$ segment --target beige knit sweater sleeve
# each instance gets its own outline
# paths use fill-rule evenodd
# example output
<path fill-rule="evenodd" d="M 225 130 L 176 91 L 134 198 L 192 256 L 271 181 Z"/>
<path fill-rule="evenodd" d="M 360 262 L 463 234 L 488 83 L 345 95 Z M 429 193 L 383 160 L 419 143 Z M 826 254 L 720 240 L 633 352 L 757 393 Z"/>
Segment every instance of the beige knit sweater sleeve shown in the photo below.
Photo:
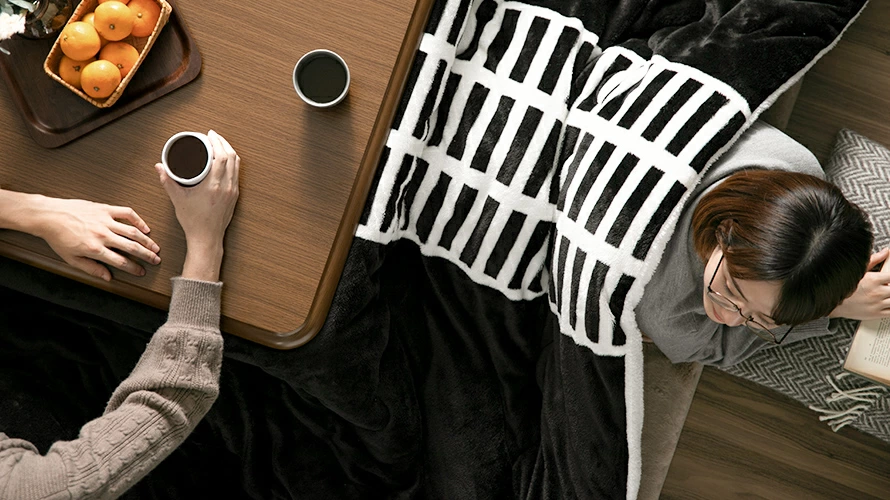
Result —
<path fill-rule="evenodd" d="M 0 499 L 108 499 L 117 497 L 142 478 L 182 443 L 207 412 L 218 395 L 223 342 L 219 329 L 221 284 L 174 278 L 172 295 L 168 320 L 154 335 L 132 373 L 114 392 L 102 416 L 86 424 L 75 441 L 54 443 L 45 456 L 41 456 L 30 442 L 0 434 Z"/>

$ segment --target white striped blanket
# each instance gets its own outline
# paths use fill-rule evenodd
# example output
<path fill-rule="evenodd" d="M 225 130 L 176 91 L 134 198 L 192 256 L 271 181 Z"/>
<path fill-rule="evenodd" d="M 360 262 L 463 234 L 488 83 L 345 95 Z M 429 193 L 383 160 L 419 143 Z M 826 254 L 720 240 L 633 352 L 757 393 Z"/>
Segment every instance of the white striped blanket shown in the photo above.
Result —
<path fill-rule="evenodd" d="M 411 291 L 387 328 L 401 330 L 411 360 L 423 430 L 421 485 L 431 496 L 449 498 L 635 498 L 640 480 L 642 411 L 642 348 L 634 313 L 690 191 L 717 157 L 834 43 L 863 6 L 863 0 L 822 2 L 725 0 L 675 2 L 550 0 L 444 0 L 437 2 L 414 63 L 357 236 L 356 247 L 405 263 L 401 286 Z"/>

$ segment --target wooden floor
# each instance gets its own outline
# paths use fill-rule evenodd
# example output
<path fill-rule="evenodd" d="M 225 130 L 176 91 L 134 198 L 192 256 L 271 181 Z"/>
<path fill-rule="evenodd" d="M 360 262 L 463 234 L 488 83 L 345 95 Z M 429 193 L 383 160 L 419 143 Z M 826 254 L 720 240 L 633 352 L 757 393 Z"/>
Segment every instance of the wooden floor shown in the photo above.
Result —
<path fill-rule="evenodd" d="M 835 434 L 806 407 L 772 391 L 713 369 L 705 369 L 662 492 L 663 499 L 719 499 L 742 498 L 791 499 L 890 499 L 890 445 L 860 432 L 846 428 Z M 850 28 L 839 44 L 812 68 L 805 77 L 787 129 L 787 133 L 811 149 L 823 163 L 828 157 L 839 128 L 850 128 L 890 147 L 890 0 L 872 0 L 861 16 Z"/>
<path fill-rule="evenodd" d="M 836 433 L 817 419 L 816 414 L 799 403 L 758 385 L 712 368 L 706 368 L 702 376 L 662 492 L 661 499 L 720 499 L 743 498 L 786 499 L 890 499 L 890 444 L 850 428 L 845 428 Z"/>
<path fill-rule="evenodd" d="M 809 148 L 823 162 L 828 158 L 838 129 L 848 128 L 890 147 L 890 0 L 872 0 L 859 18 L 849 28 L 835 48 L 828 53 L 806 74 L 786 132 Z"/>

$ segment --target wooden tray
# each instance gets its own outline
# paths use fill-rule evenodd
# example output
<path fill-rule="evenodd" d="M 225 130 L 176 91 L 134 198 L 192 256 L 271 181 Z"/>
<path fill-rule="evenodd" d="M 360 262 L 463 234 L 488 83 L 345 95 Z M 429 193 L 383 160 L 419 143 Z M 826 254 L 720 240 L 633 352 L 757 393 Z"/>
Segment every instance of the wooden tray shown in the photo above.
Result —
<path fill-rule="evenodd" d="M 10 91 L 13 102 L 17 107 L 32 138 L 41 146 L 51 148 L 63 145 L 96 129 L 194 80 L 201 71 L 201 56 L 195 43 L 173 1 L 167 0 L 174 8 L 167 25 L 160 33 L 152 49 L 116 104 L 108 109 L 98 109 L 44 74 L 43 64 L 55 40 L 29 40 L 18 37 L 2 42 L 2 47 L 12 54 L 0 53 L 0 70 Z"/>

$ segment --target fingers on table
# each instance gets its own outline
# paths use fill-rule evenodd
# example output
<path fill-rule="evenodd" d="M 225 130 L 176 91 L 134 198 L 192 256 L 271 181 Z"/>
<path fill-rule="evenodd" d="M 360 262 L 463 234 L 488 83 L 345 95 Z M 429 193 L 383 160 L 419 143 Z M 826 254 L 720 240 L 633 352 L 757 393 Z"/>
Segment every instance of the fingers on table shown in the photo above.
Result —
<path fill-rule="evenodd" d="M 113 246 L 125 251 L 149 263 L 157 264 L 160 260 L 156 254 L 160 249 L 158 245 L 149 237 L 132 226 L 122 223 L 116 222 L 109 228 L 114 234 L 115 240 L 118 244 Z"/>
<path fill-rule="evenodd" d="M 84 257 L 77 257 L 68 262 L 73 266 L 92 276 L 108 281 L 111 281 L 111 273 L 106 267 L 94 260 Z"/>
<path fill-rule="evenodd" d="M 123 220 L 129 222 L 144 233 L 150 232 L 150 229 L 144 221 L 131 207 L 109 206 L 109 212 L 112 218 L 116 220 Z"/>
<path fill-rule="evenodd" d="M 141 276 L 145 274 L 144 268 L 129 258 L 118 252 L 114 251 L 109 247 L 117 248 L 119 244 L 109 244 L 109 246 L 102 249 L 95 258 L 98 261 L 103 262 L 111 266 L 137 276 Z M 125 252 L 136 251 L 135 247 L 129 246 L 127 250 L 119 249 Z M 120 246 L 127 246 L 124 243 Z"/>
<path fill-rule="evenodd" d="M 155 253 L 160 250 L 156 243 L 135 227 L 115 221 L 109 228 L 109 232 L 104 243 L 94 246 L 88 250 L 89 255 L 74 258 L 71 264 L 89 274 L 107 281 L 111 280 L 111 274 L 103 263 L 134 275 L 142 277 L 145 273 L 144 268 L 115 249 L 152 264 L 160 264 L 160 257 Z"/>

